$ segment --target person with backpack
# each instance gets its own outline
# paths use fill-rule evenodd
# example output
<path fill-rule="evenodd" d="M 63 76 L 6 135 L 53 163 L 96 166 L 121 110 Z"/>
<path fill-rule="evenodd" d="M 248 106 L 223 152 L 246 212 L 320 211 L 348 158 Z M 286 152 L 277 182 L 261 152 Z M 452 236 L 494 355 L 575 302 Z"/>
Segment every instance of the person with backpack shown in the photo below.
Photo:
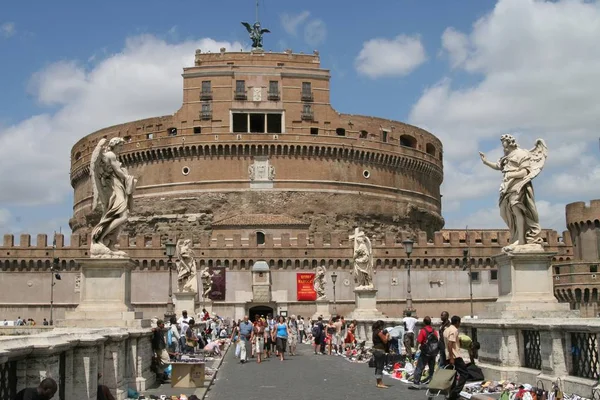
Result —
<path fill-rule="evenodd" d="M 323 320 L 321 316 L 319 316 L 317 322 L 314 323 L 312 327 L 311 333 L 313 337 L 314 341 L 314 351 L 315 355 L 319 353 L 324 355 L 325 351 L 325 340 Z M 319 351 L 317 350 L 319 347 Z"/>
<path fill-rule="evenodd" d="M 425 384 L 432 378 L 434 370 L 436 358 L 439 352 L 439 337 L 437 332 L 431 325 L 431 318 L 427 315 L 423 320 L 424 327 L 420 330 L 417 338 L 417 342 L 420 347 L 420 356 L 418 357 L 417 364 L 413 377 L 413 385 L 409 388 L 414 389 L 421 389 L 421 378 L 425 365 L 427 365 L 429 369 L 429 375 Z"/>

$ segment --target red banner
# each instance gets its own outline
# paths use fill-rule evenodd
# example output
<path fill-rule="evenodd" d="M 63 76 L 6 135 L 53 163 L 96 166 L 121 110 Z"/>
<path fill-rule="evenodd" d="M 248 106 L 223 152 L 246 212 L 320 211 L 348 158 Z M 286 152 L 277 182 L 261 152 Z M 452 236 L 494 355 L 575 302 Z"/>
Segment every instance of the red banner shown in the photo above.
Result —
<path fill-rule="evenodd" d="M 314 277 L 315 279 L 315 273 L 297 273 L 297 301 L 315 301 L 317 297 L 317 293 L 315 291 L 313 287 Z"/>

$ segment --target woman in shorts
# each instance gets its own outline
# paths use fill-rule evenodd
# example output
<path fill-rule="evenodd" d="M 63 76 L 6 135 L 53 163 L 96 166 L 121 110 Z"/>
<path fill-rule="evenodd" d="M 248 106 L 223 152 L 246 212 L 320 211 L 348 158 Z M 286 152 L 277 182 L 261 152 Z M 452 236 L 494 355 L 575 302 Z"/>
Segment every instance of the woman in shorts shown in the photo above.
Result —
<path fill-rule="evenodd" d="M 259 319 L 255 325 L 252 332 L 251 337 L 251 342 L 253 346 L 255 354 L 257 358 L 257 363 L 261 363 L 261 357 L 264 351 L 265 339 L 265 327 L 263 321 Z"/>

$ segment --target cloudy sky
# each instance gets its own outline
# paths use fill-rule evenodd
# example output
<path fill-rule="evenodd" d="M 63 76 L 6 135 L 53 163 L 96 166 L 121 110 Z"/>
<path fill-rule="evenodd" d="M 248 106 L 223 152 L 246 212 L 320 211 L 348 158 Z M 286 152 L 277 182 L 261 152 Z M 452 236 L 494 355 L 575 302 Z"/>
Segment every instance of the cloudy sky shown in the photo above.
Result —
<path fill-rule="evenodd" d="M 397 119 L 422 127 L 441 137 L 445 148 L 445 179 L 442 189 L 446 228 L 504 228 L 496 207 L 499 173 L 483 167 L 477 153 L 481 149 L 493 160 L 500 155 L 499 136 L 510 131 L 524 148 L 531 148 L 538 137 L 546 139 L 550 153 L 545 169 L 534 182 L 542 226 L 564 231 L 564 204 L 600 197 L 599 135 L 600 107 L 600 2 L 575 0 L 552 1 L 512 0 L 411 1 L 381 0 L 374 3 L 357 2 L 353 8 L 344 0 L 290 2 L 261 0 L 260 20 L 272 33 L 265 37 L 266 50 L 320 51 L 322 66 L 332 70 L 332 104 L 338 111 Z M 73 197 L 69 183 L 69 159 L 71 146 L 81 137 L 97 129 L 117 123 L 176 112 L 181 103 L 182 67 L 193 65 L 194 50 L 217 51 L 221 46 L 236 51 L 249 46 L 247 34 L 239 21 L 254 21 L 254 0 L 204 1 L 181 1 L 170 7 L 157 0 L 84 2 L 69 0 L 57 2 L 13 2 L 0 5 L 0 173 L 0 233 L 67 231 Z"/>

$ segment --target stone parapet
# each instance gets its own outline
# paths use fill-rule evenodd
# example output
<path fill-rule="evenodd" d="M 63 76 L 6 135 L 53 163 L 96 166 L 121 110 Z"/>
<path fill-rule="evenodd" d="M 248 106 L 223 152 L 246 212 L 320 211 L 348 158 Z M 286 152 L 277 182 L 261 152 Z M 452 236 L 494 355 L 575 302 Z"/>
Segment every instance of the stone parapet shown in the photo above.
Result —
<path fill-rule="evenodd" d="M 10 392 L 37 385 L 44 377 L 51 377 L 58 383 L 60 396 L 66 400 L 77 399 L 96 399 L 97 385 L 101 383 L 109 387 L 117 400 L 125 400 L 128 387 L 140 391 L 144 390 L 154 382 L 155 377 L 150 368 L 152 362 L 151 333 L 150 329 L 83 329 L 71 328 L 67 329 L 55 328 L 51 332 L 22 336 L 0 336 L 0 362 L 7 373 L 2 375 L 0 384 Z M 98 372 L 102 372 L 103 377 L 98 381 Z"/>

